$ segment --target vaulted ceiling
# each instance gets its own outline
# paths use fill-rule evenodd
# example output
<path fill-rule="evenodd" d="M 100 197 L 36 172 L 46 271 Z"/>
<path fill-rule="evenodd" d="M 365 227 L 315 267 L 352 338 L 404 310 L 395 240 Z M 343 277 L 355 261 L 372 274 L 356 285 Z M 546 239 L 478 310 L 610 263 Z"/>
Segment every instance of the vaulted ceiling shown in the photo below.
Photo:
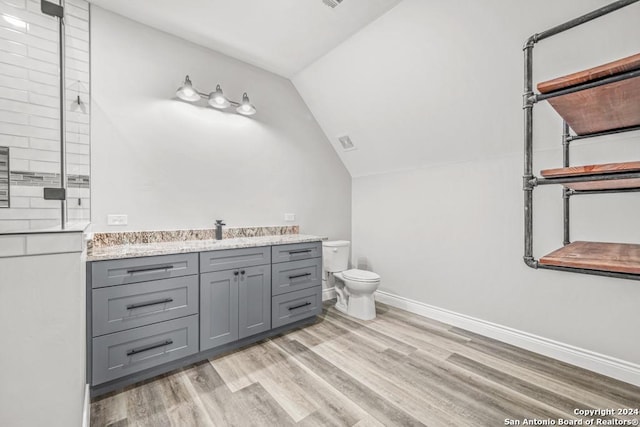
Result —
<path fill-rule="evenodd" d="M 345 0 L 333 9 L 320 0 L 157 0 L 89 0 L 94 4 L 134 20 L 228 55 L 283 76 L 291 77 L 398 4 L 402 0 Z"/>

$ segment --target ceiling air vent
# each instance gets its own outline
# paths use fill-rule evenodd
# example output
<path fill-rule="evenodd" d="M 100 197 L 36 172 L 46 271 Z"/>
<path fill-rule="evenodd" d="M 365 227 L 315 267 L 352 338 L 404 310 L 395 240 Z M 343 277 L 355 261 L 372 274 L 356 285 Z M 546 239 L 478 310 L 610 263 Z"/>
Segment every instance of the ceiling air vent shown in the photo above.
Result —
<path fill-rule="evenodd" d="M 343 149 L 343 151 L 349 151 L 357 149 L 348 135 L 345 135 L 343 136 L 338 137 L 338 141 L 339 141 Z"/>
<path fill-rule="evenodd" d="M 334 8 L 340 4 L 344 0 L 323 0 L 323 3 L 332 8 Z"/>

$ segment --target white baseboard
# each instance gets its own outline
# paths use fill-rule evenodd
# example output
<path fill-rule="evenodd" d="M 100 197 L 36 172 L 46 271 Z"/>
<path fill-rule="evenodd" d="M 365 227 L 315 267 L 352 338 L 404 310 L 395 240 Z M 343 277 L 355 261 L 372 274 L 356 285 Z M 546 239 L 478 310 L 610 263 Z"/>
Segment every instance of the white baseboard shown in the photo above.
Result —
<path fill-rule="evenodd" d="M 485 336 L 537 353 L 589 370 L 635 385 L 640 387 L 640 365 L 549 339 L 511 328 L 440 308 L 382 291 L 377 291 L 375 295 L 377 301 L 429 318 Z"/>
<path fill-rule="evenodd" d="M 82 427 L 90 427 L 90 391 L 89 384 L 86 384 L 85 389 L 83 406 L 82 423 Z"/>
<path fill-rule="evenodd" d="M 336 297 L 336 295 L 335 288 L 333 287 L 331 288 L 323 289 L 322 296 L 322 300 L 324 301 L 332 299 Z"/>

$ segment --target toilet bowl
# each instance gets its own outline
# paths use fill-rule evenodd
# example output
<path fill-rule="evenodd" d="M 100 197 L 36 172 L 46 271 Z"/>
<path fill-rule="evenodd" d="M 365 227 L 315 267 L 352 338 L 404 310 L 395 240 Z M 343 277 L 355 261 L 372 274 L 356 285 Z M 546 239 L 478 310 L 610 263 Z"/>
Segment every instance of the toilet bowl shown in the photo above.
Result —
<path fill-rule="evenodd" d="M 357 269 L 347 269 L 350 241 L 325 241 L 323 245 L 323 267 L 328 285 L 335 287 L 337 299 L 336 309 L 348 315 L 363 320 L 371 320 L 376 317 L 374 293 L 380 285 L 380 276 L 373 272 Z"/>

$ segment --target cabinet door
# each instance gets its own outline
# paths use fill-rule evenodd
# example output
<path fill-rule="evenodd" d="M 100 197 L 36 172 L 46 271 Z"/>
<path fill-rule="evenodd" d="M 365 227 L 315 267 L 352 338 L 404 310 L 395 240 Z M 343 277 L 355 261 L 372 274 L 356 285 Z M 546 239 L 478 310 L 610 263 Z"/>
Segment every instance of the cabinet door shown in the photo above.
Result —
<path fill-rule="evenodd" d="M 200 347 L 201 351 L 234 341 L 238 339 L 238 289 L 239 277 L 238 270 L 225 271 L 201 274 L 200 279 Z"/>
<path fill-rule="evenodd" d="M 271 269 L 270 265 L 240 269 L 239 296 L 239 337 L 243 338 L 271 329 Z"/>

